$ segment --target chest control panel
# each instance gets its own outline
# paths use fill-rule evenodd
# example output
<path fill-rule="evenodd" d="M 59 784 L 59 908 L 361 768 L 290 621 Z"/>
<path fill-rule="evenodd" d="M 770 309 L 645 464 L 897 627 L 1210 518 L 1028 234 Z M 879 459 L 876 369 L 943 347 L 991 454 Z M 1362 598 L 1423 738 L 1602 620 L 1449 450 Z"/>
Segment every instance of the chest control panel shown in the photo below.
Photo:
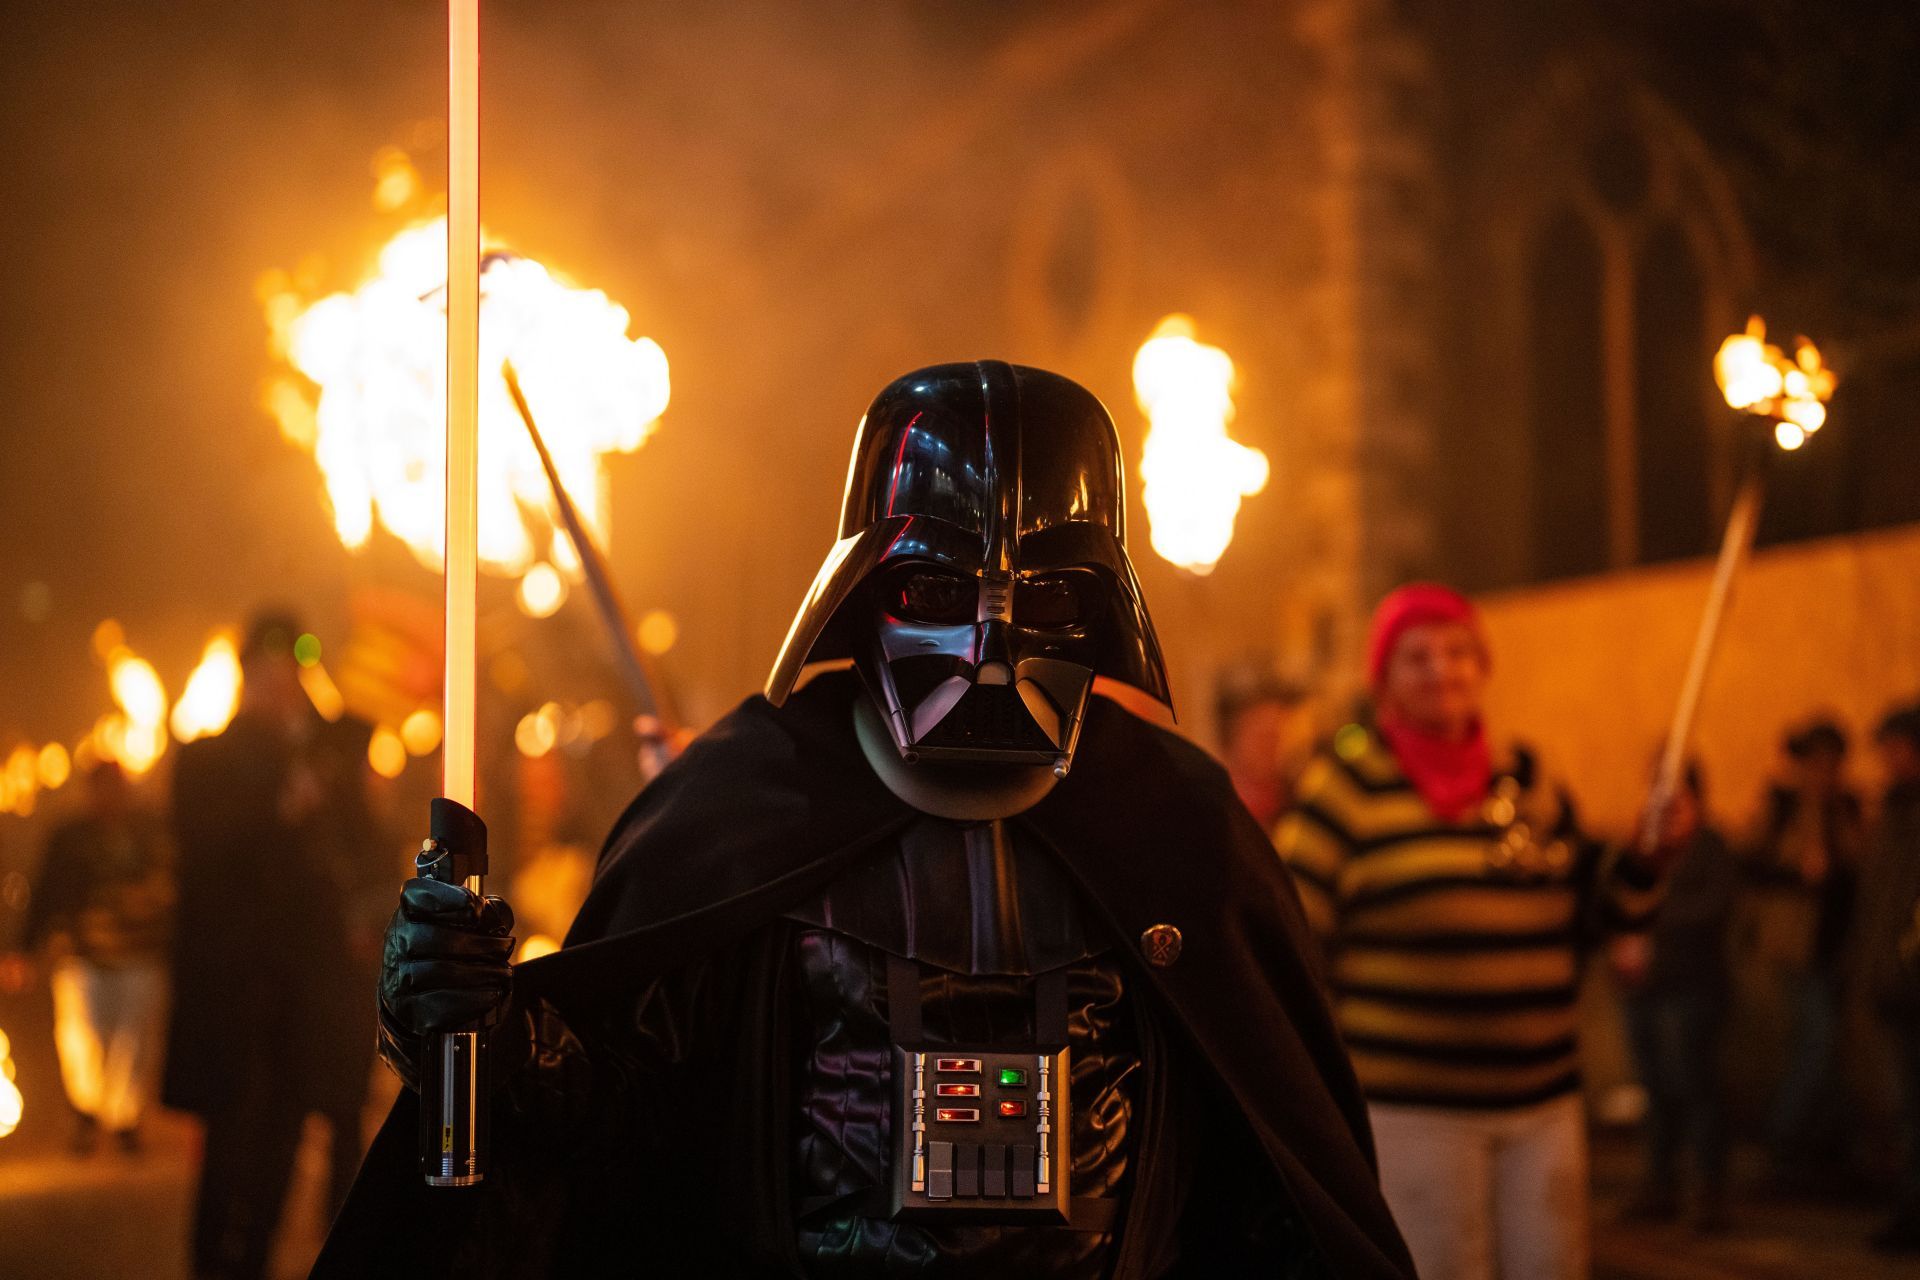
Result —
<path fill-rule="evenodd" d="M 898 1220 L 1063 1223 L 1068 1219 L 1071 1123 L 1067 1049 L 1049 1053 L 940 1047 L 895 1049 L 895 1140 L 893 1217 Z"/>

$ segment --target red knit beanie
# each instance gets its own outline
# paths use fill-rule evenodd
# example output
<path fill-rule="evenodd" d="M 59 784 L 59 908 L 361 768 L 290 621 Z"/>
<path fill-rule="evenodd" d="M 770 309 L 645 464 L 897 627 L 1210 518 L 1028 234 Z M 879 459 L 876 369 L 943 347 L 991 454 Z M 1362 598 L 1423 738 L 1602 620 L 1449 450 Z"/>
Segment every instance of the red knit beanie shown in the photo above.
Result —
<path fill-rule="evenodd" d="M 1490 665 L 1490 657 L 1477 610 L 1465 596 L 1449 587 L 1433 583 L 1409 583 L 1391 592 L 1378 605 L 1371 621 L 1367 650 L 1367 674 L 1370 687 L 1378 688 L 1383 680 L 1387 664 L 1400 635 L 1409 627 L 1445 623 L 1456 623 L 1467 627 L 1478 641 L 1483 663 Z"/>

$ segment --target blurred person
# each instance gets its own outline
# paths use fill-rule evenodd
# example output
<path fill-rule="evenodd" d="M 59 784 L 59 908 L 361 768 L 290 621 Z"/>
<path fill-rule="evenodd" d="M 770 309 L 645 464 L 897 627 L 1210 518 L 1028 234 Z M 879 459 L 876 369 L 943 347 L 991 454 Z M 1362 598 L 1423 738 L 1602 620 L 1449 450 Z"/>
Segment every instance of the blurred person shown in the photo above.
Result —
<path fill-rule="evenodd" d="M 255 618 L 243 643 L 241 707 L 224 733 L 183 746 L 174 765 L 173 818 L 179 850 L 180 905 L 173 957 L 175 996 L 163 1092 L 167 1105 L 195 1113 L 204 1120 L 204 1152 L 191 1231 L 195 1276 L 253 1280 L 265 1271 L 307 1113 L 321 1114 L 332 1133 L 330 1200 L 337 1208 L 359 1159 L 361 1114 L 371 1071 L 374 1037 L 363 1007 L 378 968 L 375 937 L 356 925 L 354 904 L 369 876 L 381 876 L 366 793 L 366 724 L 351 720 L 329 723 L 316 712 L 301 684 L 294 645 L 303 628 L 292 615 L 272 611 Z"/>
<path fill-rule="evenodd" d="M 1233 671 L 1222 677 L 1216 701 L 1216 719 L 1224 762 L 1237 795 L 1264 830 L 1270 830 L 1288 806 L 1291 776 L 1299 763 L 1294 750 L 1308 729 L 1305 692 L 1262 671 Z"/>
<path fill-rule="evenodd" d="M 1721 834 L 1706 823 L 1701 777 L 1697 764 L 1689 763 L 1667 811 L 1664 844 L 1676 851 L 1665 898 L 1649 934 L 1627 934 L 1613 940 L 1610 956 L 1623 993 L 1623 1004 L 1636 1070 L 1648 1096 L 1643 1183 L 1627 1211 L 1629 1217 L 1658 1221 L 1675 1218 L 1681 1210 L 1681 1152 L 1691 1147 L 1696 1185 L 1694 1226 L 1705 1232 L 1726 1227 L 1727 1131 L 1719 1063 L 1725 1017 L 1733 987 L 1728 948 L 1730 929 L 1742 882 L 1740 864 Z"/>
<path fill-rule="evenodd" d="M 1920 703 L 1892 710 L 1877 727 L 1875 744 L 1885 769 L 1886 787 L 1872 830 L 1859 916 L 1859 957 L 1866 998 L 1884 1024 L 1895 1052 L 1907 1146 L 1907 1160 L 1894 1214 L 1872 1241 L 1877 1249 L 1904 1252 L 1920 1251 L 1920 921 L 1915 918 L 1920 906 Z"/>
<path fill-rule="evenodd" d="M 49 965 L 55 1022 L 55 1043 L 65 1094 L 77 1117 L 73 1148 L 82 1154 L 93 1151 L 103 1129 L 123 1151 L 138 1151 L 140 1118 L 152 1089 L 159 1054 L 166 984 L 164 960 L 174 892 L 159 822 L 137 805 L 129 779 L 117 763 L 102 761 L 86 772 L 84 811 L 54 827 L 29 898 L 21 944 L 25 954 L 43 953 Z"/>
<path fill-rule="evenodd" d="M 1307 915 L 1325 945 L 1338 1018 L 1372 1116 L 1383 1188 L 1423 1277 L 1433 1280 L 1568 1280 L 1588 1275 L 1588 1169 L 1580 1084 L 1576 1004 L 1583 952 L 1606 932 L 1645 927 L 1662 889 L 1661 861 L 1630 849 L 1606 850 L 1582 835 L 1568 794 L 1545 781 L 1530 751 L 1515 749 L 1496 759 L 1481 713 L 1491 660 L 1476 612 L 1467 598 L 1444 586 L 1412 583 L 1386 596 L 1373 617 L 1366 660 L 1376 723 L 1344 726 L 1301 774 L 1293 808 L 1276 831 L 1276 846 L 1293 871 Z"/>
<path fill-rule="evenodd" d="M 1785 1066 L 1767 1118 L 1771 1190 L 1791 1193 L 1819 1188 L 1823 1170 L 1844 1160 L 1848 1137 L 1838 1060 L 1839 1032 L 1859 865 L 1866 835 L 1860 797 L 1844 778 L 1848 738 L 1834 721 L 1821 717 L 1785 735 L 1781 776 L 1767 792 L 1759 833 L 1751 853 L 1751 872 L 1767 899 L 1774 924 L 1767 947 L 1784 980 L 1788 1019 Z"/>

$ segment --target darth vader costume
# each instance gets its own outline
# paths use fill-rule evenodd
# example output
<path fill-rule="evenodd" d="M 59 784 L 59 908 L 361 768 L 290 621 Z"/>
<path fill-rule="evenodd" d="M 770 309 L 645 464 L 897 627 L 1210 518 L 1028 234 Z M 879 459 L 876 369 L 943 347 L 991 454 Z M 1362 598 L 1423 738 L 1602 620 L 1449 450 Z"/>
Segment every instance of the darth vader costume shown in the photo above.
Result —
<path fill-rule="evenodd" d="M 420 1035 L 484 1018 L 495 1028 L 494 1170 L 479 1189 L 427 1189 L 416 1167 L 415 1093 L 403 1091 L 315 1268 L 318 1276 L 1025 1277 L 1412 1276 L 1411 1262 L 1376 1185 L 1364 1108 L 1327 1008 L 1292 884 L 1220 769 L 1199 750 L 1092 692 L 1098 675 L 1168 698 L 1159 649 L 1124 547 L 1122 471 L 1112 419 L 1084 388 L 1041 370 L 982 361 L 925 368 L 886 387 L 858 428 L 838 539 L 797 614 L 765 690 L 719 721 L 639 796 L 608 837 L 594 886 L 561 952 L 507 970 L 509 915 L 453 886 L 411 881 L 390 933 L 380 1003 L 383 1052 L 406 1079 L 418 1068 Z M 852 664 L 796 687 L 804 666 L 836 658 Z"/>

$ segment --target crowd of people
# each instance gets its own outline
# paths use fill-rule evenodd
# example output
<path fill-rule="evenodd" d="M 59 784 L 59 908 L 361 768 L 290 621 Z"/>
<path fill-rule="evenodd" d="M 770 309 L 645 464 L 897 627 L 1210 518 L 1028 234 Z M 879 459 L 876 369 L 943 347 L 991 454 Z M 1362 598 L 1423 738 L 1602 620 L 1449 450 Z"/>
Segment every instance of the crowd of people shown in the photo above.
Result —
<path fill-rule="evenodd" d="M 1657 805 L 1655 838 L 1607 844 L 1582 831 L 1571 793 L 1524 748 L 1496 748 L 1481 715 L 1491 656 L 1471 603 L 1446 588 L 1416 584 L 1389 595 L 1374 617 L 1368 654 L 1369 712 L 1291 768 L 1268 749 L 1289 736 L 1275 721 L 1308 715 L 1298 691 L 1275 684 L 1230 687 L 1219 705 L 1224 752 L 1243 798 L 1271 827 L 1323 949 L 1336 1011 L 1370 1109 L 1383 1186 L 1424 1277 L 1585 1276 L 1588 1263 L 1586 1118 L 1580 1099 L 1579 993 L 1586 959 L 1605 956 L 1645 1100 L 1643 1184 L 1625 1211 L 1637 1219 L 1674 1220 L 1690 1207 L 1693 1226 L 1711 1233 L 1729 1227 L 1730 1084 L 1726 1035 L 1743 966 L 1778 992 L 1785 1016 L 1779 1077 L 1758 1128 L 1770 1169 L 1755 1194 L 1796 1195 L 1859 1185 L 1862 1141 L 1841 1059 L 1846 1009 L 1871 1008 L 1885 1035 L 1868 1048 L 1900 1082 L 1909 1153 L 1890 1219 L 1872 1242 L 1882 1250 L 1920 1250 L 1920 704 L 1889 709 L 1873 736 L 1885 787 L 1869 804 L 1848 779 L 1846 734 L 1827 718 L 1791 730 L 1756 829 L 1731 838 L 1710 820 L 1702 771 L 1692 763 Z"/>
<path fill-rule="evenodd" d="M 1452 589 L 1420 583 L 1393 592 L 1375 613 L 1366 656 L 1367 712 L 1310 748 L 1311 699 L 1303 688 L 1266 677 L 1225 683 L 1217 708 L 1223 756 L 1238 793 L 1292 873 L 1372 1125 L 1383 1190 L 1424 1277 L 1583 1277 L 1589 1264 L 1588 1129 L 1581 1074 L 1582 978 L 1595 957 L 1610 970 L 1645 1104 L 1643 1181 L 1625 1213 L 1719 1232 L 1730 1226 L 1728 1025 L 1745 966 L 1766 970 L 1781 998 L 1780 1071 L 1756 1131 L 1770 1162 L 1764 1193 L 1804 1194 L 1853 1161 L 1843 1055 L 1845 1011 L 1864 1006 L 1880 1018 L 1885 1073 L 1899 1081 L 1907 1124 L 1920 1129 L 1920 704 L 1890 709 L 1872 737 L 1885 785 L 1867 798 L 1850 778 L 1848 735 L 1827 718 L 1794 727 L 1754 829 L 1733 835 L 1714 822 L 1702 771 L 1690 763 L 1670 794 L 1650 797 L 1651 835 L 1607 843 L 1582 828 L 1571 790 L 1526 748 L 1497 744 L 1482 716 L 1491 655 L 1473 605 Z M 353 1179 L 373 1046 L 368 1004 L 393 877 L 366 804 L 364 724 L 320 720 L 298 686 L 291 616 L 258 618 L 244 645 L 245 699 L 225 733 L 183 749 L 173 769 L 171 822 L 141 808 L 118 765 L 92 766 L 80 810 L 54 829 L 7 972 L 16 986 L 31 966 L 49 982 L 76 1152 L 107 1144 L 138 1153 L 142 1107 L 150 1097 L 201 1117 L 206 1138 L 192 1232 L 197 1275 L 263 1275 L 306 1115 L 321 1115 L 332 1132 L 331 1200 L 337 1207 Z M 1920 1251 L 1920 1140 L 1912 1141 L 1879 1248 Z"/>

